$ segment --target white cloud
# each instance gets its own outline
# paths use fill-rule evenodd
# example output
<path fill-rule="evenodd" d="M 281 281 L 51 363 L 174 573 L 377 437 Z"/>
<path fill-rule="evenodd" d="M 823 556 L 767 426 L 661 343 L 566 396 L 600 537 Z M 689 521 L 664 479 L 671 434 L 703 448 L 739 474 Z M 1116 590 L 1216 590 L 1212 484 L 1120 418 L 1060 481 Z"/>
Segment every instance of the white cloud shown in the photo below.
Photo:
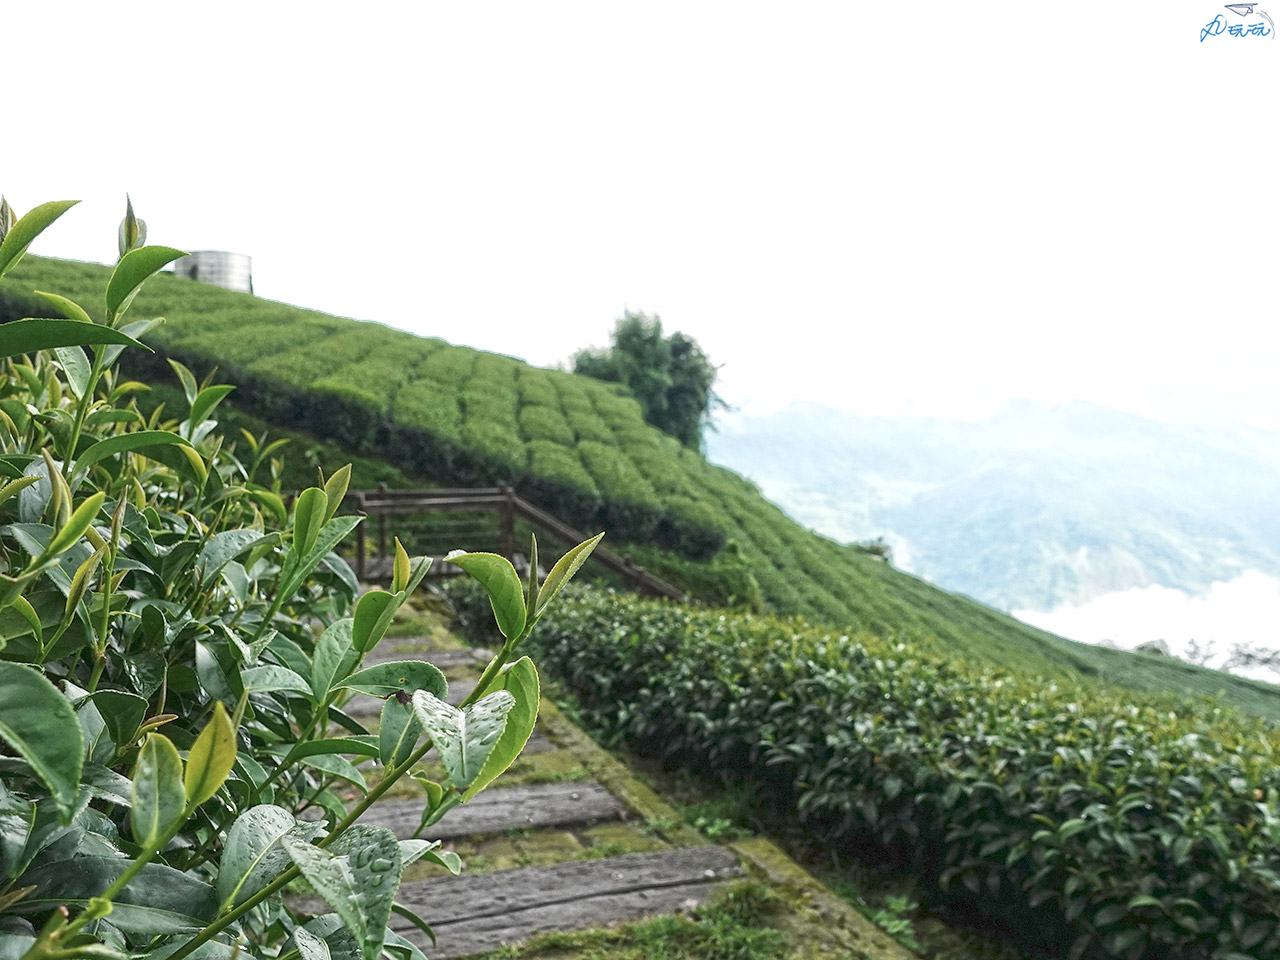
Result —
<path fill-rule="evenodd" d="M 1081 605 L 1062 605 L 1051 611 L 1013 611 L 1013 617 L 1068 638 L 1089 643 L 1107 640 L 1126 650 L 1150 640 L 1165 640 L 1174 656 L 1184 656 L 1191 640 L 1214 645 L 1219 654 L 1211 665 L 1219 665 L 1235 644 L 1264 649 L 1280 649 L 1280 579 L 1250 569 L 1231 580 L 1215 583 L 1201 595 L 1155 586 L 1109 593 Z M 1262 671 L 1252 674 L 1274 682 L 1280 674 Z"/>

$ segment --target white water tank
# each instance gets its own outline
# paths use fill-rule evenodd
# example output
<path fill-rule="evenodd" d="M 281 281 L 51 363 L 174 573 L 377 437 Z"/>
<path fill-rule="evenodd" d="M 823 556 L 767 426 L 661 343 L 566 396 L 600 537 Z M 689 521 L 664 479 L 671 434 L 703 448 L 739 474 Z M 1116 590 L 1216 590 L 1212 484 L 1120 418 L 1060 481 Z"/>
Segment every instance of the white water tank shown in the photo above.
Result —
<path fill-rule="evenodd" d="M 174 263 L 175 274 L 233 290 L 252 293 L 251 257 L 247 255 L 223 251 L 191 251 L 188 256 L 181 258 Z"/>

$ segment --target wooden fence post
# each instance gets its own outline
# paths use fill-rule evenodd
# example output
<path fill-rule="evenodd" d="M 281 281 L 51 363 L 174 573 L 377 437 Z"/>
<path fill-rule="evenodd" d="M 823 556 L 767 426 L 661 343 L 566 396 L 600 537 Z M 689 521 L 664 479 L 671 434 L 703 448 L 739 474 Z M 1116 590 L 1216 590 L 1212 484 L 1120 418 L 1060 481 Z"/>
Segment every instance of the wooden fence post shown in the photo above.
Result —
<path fill-rule="evenodd" d="M 510 486 L 502 486 L 502 491 L 504 498 L 499 508 L 499 532 L 498 553 L 514 563 L 514 556 L 516 549 L 514 523 L 514 492 Z"/>
<path fill-rule="evenodd" d="M 389 555 L 387 536 L 387 527 L 386 514 L 381 512 L 378 517 L 379 535 L 379 554 L 383 559 Z M 387 491 L 386 482 L 381 482 L 378 487 L 378 493 L 383 496 Z"/>
<path fill-rule="evenodd" d="M 366 538 L 366 531 L 367 513 L 365 509 L 364 494 L 360 491 L 356 496 L 356 512 L 366 520 L 357 525 L 356 559 L 357 571 L 357 580 L 366 582 L 366 557 L 367 553 Z"/>

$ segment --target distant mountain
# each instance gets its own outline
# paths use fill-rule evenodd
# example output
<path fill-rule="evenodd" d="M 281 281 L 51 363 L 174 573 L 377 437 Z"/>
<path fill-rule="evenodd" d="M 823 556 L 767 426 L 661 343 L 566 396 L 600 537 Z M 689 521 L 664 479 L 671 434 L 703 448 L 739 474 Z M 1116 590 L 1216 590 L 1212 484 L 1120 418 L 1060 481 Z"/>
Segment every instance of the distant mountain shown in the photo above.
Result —
<path fill-rule="evenodd" d="M 894 564 L 1001 609 L 1047 610 L 1061 603 L 1081 603 L 1112 591 L 1156 585 L 1196 592 L 1251 568 L 1280 576 L 1280 434 L 1238 426 L 1192 426 L 1156 421 L 1082 402 L 1047 408 L 1015 400 L 984 421 L 860 418 L 815 405 L 795 405 L 766 417 L 728 417 L 709 438 L 709 458 L 751 478 L 797 520 L 846 543 L 882 536 L 894 547 Z"/>

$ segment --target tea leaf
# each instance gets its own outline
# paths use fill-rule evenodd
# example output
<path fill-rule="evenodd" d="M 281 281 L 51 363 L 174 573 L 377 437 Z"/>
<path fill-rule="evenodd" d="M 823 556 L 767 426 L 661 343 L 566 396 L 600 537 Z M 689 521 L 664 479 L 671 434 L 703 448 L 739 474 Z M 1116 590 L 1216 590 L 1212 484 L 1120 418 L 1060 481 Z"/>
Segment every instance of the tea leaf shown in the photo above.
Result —
<path fill-rule="evenodd" d="M 133 775 L 132 806 L 130 812 L 130 823 L 135 842 L 145 850 L 156 850 L 172 829 L 185 818 L 187 798 L 184 786 L 182 761 L 178 752 L 170 740 L 161 734 L 151 733 L 144 740 Z"/>
<path fill-rule="evenodd" d="M 181 446 L 190 448 L 190 443 L 178 435 L 165 431 L 139 431 L 106 438 L 90 446 L 77 460 L 75 464 L 76 471 L 83 470 L 104 459 L 120 453 L 167 445 Z"/>
<path fill-rule="evenodd" d="M 512 695 L 514 704 L 507 716 L 505 727 L 479 773 L 463 796 L 463 802 L 469 800 L 510 766 L 522 751 L 533 731 L 536 721 L 540 696 L 538 675 L 533 663 L 528 657 L 523 657 L 503 670 L 492 690 L 504 690 Z"/>
<path fill-rule="evenodd" d="M 399 842 L 391 830 L 381 826 L 356 824 L 339 837 L 329 848 L 335 853 L 346 856 L 354 883 L 358 909 L 364 917 L 367 933 L 361 947 L 365 960 L 377 960 L 382 948 L 384 936 L 390 921 L 391 909 L 398 889 L 403 868 Z"/>
<path fill-rule="evenodd" d="M 495 692 L 484 697 L 464 710 L 458 710 L 427 691 L 414 692 L 412 701 L 415 712 L 424 729 L 432 737 L 446 771 L 455 787 L 463 791 L 479 776 L 485 763 L 495 748 L 507 722 L 507 716 L 516 703 L 512 694 L 505 690 Z"/>
<path fill-rule="evenodd" d="M 29 764 L 32 770 L 52 793 L 62 823 L 68 824 L 75 808 L 84 752 L 81 729 L 71 705 L 40 672 L 27 665 L 0 661 L 0 737 Z"/>
<path fill-rule="evenodd" d="M 238 817 L 228 833 L 217 878 L 217 896 L 220 906 L 225 909 L 247 900 L 279 876 L 292 861 L 282 842 L 283 838 L 299 831 L 299 823 L 288 811 L 278 806 L 265 804 L 250 808 Z"/>
<path fill-rule="evenodd" d="M 185 252 L 162 246 L 148 246 L 133 249 L 124 255 L 117 264 L 108 282 L 106 297 L 106 306 L 111 326 L 125 312 L 145 281 L 169 263 L 186 255 Z"/>
<path fill-rule="evenodd" d="M 324 486 L 324 491 L 327 497 L 328 505 L 325 518 L 326 522 L 332 519 L 341 505 L 347 491 L 352 471 L 352 464 L 346 464 L 332 474 Z"/>
<path fill-rule="evenodd" d="M 442 699 L 446 696 L 447 682 L 440 670 L 433 665 L 421 660 L 386 662 L 361 670 L 337 685 L 371 696 L 386 697 L 401 693 L 410 694 L 417 690 L 425 690 Z"/>
<path fill-rule="evenodd" d="M 184 783 L 187 799 L 193 808 L 203 803 L 215 794 L 233 768 L 237 751 L 236 731 L 221 701 L 215 701 L 213 714 L 193 745 L 188 755 Z"/>
<path fill-rule="evenodd" d="M 89 315 L 80 305 L 69 299 L 56 294 L 40 291 L 33 291 L 40 297 L 60 311 L 66 318 L 86 323 L 94 323 Z"/>
<path fill-rule="evenodd" d="M 85 346 L 100 344 L 118 344 L 139 347 L 149 350 L 145 345 L 119 331 L 97 324 L 87 324 L 77 320 L 32 318 L 6 322 L 0 332 L 0 356 L 9 357 L 62 347 Z"/>
<path fill-rule="evenodd" d="M 74 512 L 64 526 L 55 533 L 44 550 L 41 559 L 56 557 L 67 550 L 80 539 L 92 522 L 105 499 L 105 494 L 100 492 L 86 499 Z"/>
<path fill-rule="evenodd" d="M 13 268 L 26 252 L 29 246 L 34 239 L 71 207 L 80 201 L 54 201 L 37 206 L 17 221 L 5 234 L 0 243 L 0 277 Z"/>
<path fill-rule="evenodd" d="M 382 637 L 389 626 L 403 598 L 402 595 L 389 593 L 383 590 L 369 590 L 361 597 L 356 606 L 352 636 L 353 647 L 361 653 L 366 653 L 373 648 Z"/>
<path fill-rule="evenodd" d="M 294 550 L 300 556 L 305 556 L 314 546 L 324 524 L 328 505 L 326 496 L 323 490 L 312 486 L 299 495 L 294 512 Z"/>
<path fill-rule="evenodd" d="M 460 567 L 482 584 L 488 593 L 500 632 L 509 640 L 517 639 L 524 629 L 527 620 L 522 587 L 515 569 L 506 558 L 490 553 L 455 553 L 446 556 L 446 560 Z"/>
<path fill-rule="evenodd" d="M 555 596 L 578 571 L 604 536 L 604 532 L 574 547 L 560 558 L 551 570 L 541 588 L 533 615 L 534 619 L 540 617 Z"/>
<path fill-rule="evenodd" d="M 401 703 L 394 696 L 387 699 L 382 709 L 379 726 L 379 760 L 385 766 L 393 766 L 404 762 L 412 752 L 422 734 L 422 728 L 410 704 Z"/>

